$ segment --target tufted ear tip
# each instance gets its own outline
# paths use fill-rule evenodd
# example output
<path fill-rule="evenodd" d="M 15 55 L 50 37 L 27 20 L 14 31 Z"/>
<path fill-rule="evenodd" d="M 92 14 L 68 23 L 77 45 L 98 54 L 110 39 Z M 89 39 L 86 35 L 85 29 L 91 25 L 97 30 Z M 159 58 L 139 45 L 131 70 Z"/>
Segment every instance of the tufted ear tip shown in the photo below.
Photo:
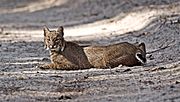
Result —
<path fill-rule="evenodd" d="M 45 24 L 43 27 L 43 30 L 48 31 L 50 30 L 48 28 Z"/>
<path fill-rule="evenodd" d="M 64 30 L 63 26 L 60 26 L 57 30 L 57 31 L 63 38 L 64 34 L 64 31 L 62 30 Z"/>
<path fill-rule="evenodd" d="M 58 27 L 57 32 L 63 32 L 64 29 L 63 26 L 59 26 L 61 27 Z"/>
<path fill-rule="evenodd" d="M 47 26 L 45 24 L 43 28 L 44 34 L 44 36 L 48 33 L 50 32 Z"/>

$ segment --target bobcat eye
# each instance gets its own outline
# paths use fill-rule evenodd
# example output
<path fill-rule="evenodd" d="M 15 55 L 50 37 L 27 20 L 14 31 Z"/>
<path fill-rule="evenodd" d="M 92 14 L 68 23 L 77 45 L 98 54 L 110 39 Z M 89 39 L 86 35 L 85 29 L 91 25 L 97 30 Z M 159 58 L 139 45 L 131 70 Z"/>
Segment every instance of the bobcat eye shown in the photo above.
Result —
<path fill-rule="evenodd" d="M 47 39 L 47 41 L 50 41 L 50 39 Z"/>

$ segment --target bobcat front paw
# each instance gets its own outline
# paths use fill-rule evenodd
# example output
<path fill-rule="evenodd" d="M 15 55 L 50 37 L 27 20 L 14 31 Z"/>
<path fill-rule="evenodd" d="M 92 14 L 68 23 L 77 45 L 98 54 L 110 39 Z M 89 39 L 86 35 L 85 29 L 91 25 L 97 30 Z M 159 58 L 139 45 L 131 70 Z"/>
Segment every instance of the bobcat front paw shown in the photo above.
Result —
<path fill-rule="evenodd" d="M 44 69 L 50 69 L 49 65 L 45 64 L 46 65 L 40 65 L 36 66 L 37 68 Z"/>

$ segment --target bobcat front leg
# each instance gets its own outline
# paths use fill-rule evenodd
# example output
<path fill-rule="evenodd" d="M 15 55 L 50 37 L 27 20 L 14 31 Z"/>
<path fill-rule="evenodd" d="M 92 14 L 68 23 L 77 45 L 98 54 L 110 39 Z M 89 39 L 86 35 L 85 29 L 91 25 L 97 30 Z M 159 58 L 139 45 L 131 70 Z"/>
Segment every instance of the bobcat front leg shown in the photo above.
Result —
<path fill-rule="evenodd" d="M 63 70 L 71 70 L 76 69 L 79 67 L 73 64 L 64 64 L 60 63 L 62 64 L 50 63 L 52 64 L 45 64 L 39 67 L 41 69 L 50 69 Z"/>
<path fill-rule="evenodd" d="M 56 69 L 57 67 L 57 65 L 53 63 L 49 64 L 40 65 L 39 68 L 42 69 Z"/>

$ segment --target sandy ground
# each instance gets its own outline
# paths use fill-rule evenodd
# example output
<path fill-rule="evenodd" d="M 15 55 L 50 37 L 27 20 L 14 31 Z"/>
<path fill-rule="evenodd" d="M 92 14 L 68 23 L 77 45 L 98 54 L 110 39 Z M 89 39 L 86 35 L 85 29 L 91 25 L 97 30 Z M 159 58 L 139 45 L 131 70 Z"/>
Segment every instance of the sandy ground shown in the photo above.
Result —
<path fill-rule="evenodd" d="M 47 101 L 54 102 L 58 101 L 83 102 L 109 102 L 107 101 L 118 102 L 179 102 L 180 100 L 180 0 L 45 0 L 1 0 L 0 3 L 0 81 L 0 101 L 15 101 L 19 102 L 30 101 Z M 104 45 L 127 41 L 132 43 L 141 42 L 145 42 L 147 49 L 147 64 L 143 66 L 137 66 L 131 67 L 121 66 L 111 69 L 93 69 L 71 71 L 53 70 L 42 70 L 35 67 L 39 64 L 51 62 L 49 61 L 49 52 L 43 49 L 43 36 L 42 27 L 45 25 L 53 29 L 54 29 L 61 25 L 65 27 L 65 39 L 71 41 L 75 41 L 80 44 L 95 45 Z"/>

